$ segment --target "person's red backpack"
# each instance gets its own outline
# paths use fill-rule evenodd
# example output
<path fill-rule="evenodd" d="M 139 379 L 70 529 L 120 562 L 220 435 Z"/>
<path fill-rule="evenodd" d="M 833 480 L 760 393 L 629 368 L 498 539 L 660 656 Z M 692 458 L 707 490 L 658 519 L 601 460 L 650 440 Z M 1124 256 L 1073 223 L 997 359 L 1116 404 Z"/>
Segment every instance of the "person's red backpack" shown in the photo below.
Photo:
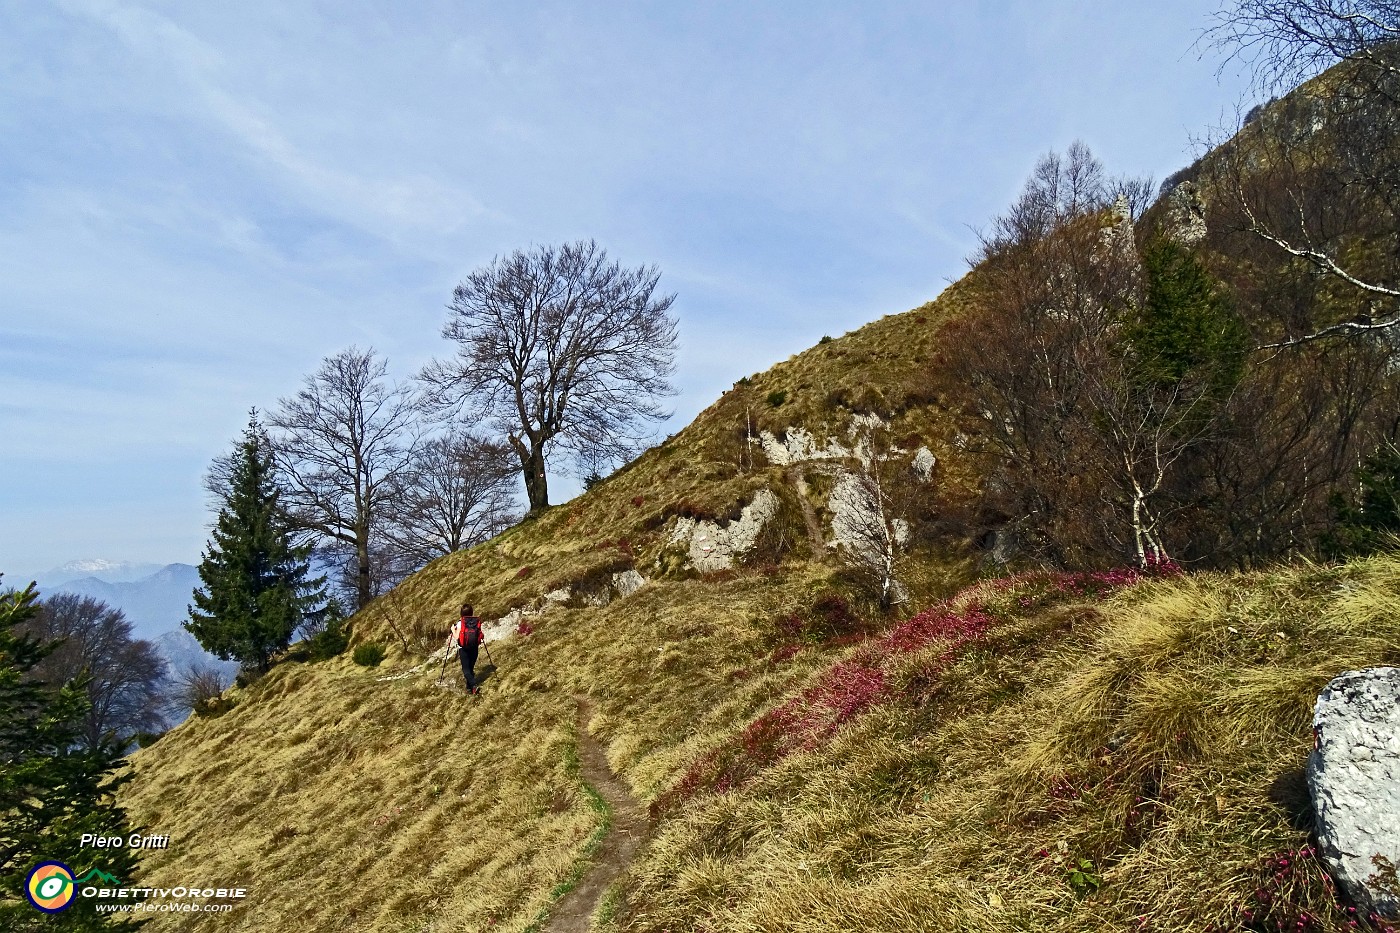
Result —
<path fill-rule="evenodd" d="M 482 632 L 481 619 L 474 617 L 462 617 L 458 632 L 458 646 L 463 647 L 473 647 L 481 643 Z"/>

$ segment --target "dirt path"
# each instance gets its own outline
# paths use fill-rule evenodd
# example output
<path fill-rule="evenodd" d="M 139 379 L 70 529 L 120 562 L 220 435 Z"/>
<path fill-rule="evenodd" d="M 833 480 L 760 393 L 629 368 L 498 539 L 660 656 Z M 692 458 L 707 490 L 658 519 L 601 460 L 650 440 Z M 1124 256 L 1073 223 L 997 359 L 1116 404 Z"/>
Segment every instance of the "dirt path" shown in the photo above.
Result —
<path fill-rule="evenodd" d="M 612 825 L 595 856 L 592 864 L 577 886 L 564 896 L 551 911 L 542 933 L 585 933 L 608 887 L 629 864 L 647 836 L 649 828 L 646 815 L 621 779 L 610 770 L 604 750 L 588 732 L 587 726 L 592 714 L 592 705 L 586 697 L 575 696 L 579 705 L 577 725 L 581 777 L 604 798 L 612 811 Z"/>
<path fill-rule="evenodd" d="M 814 556 L 819 558 L 826 553 L 826 546 L 822 533 L 820 522 L 808 497 L 808 489 L 804 473 L 794 468 L 787 471 L 788 478 L 797 493 L 799 503 L 807 530 L 810 544 Z"/>

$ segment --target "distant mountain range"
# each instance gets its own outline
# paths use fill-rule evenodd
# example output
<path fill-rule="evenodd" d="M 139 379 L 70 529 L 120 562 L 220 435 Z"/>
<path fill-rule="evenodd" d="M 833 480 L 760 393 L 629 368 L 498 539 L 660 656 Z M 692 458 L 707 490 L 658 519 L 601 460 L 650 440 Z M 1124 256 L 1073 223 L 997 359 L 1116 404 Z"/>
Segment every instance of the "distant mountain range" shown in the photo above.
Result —
<path fill-rule="evenodd" d="M 180 627 L 199 582 L 197 568 L 187 564 L 173 563 L 163 567 L 101 561 L 74 561 L 53 572 L 40 575 L 37 580 L 41 593 L 59 591 L 92 597 L 122 611 L 130 622 L 135 637 L 154 641 L 167 632 Z M 97 565 L 96 571 L 73 577 L 71 568 Z"/>
<path fill-rule="evenodd" d="M 33 575 L 41 595 L 56 592 L 72 593 L 97 599 L 122 612 L 131 624 L 133 637 L 153 642 L 168 664 L 172 675 L 196 665 L 210 665 L 220 668 L 231 678 L 238 668 L 236 663 L 222 661 L 202 649 L 196 640 L 181 627 L 200 581 L 196 567 L 181 563 L 162 565 L 96 559 L 71 561 L 49 571 Z"/>
<path fill-rule="evenodd" d="M 67 582 L 89 577 L 109 583 L 119 583 L 136 582 L 162 569 L 160 564 L 98 559 L 82 559 L 67 562 L 59 567 L 32 576 L 42 589 L 56 588 Z M 178 564 L 173 564 L 167 566 L 189 566 Z"/>

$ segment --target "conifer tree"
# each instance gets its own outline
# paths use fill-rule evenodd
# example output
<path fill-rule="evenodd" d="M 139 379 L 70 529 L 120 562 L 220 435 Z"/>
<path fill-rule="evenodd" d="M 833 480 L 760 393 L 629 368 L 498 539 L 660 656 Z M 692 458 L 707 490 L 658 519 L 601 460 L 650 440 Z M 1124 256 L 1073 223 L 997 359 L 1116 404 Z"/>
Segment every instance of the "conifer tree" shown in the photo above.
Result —
<path fill-rule="evenodd" d="M 130 832 L 125 816 L 112 795 L 125 778 L 112 775 L 122 763 L 119 750 L 109 744 L 88 748 L 80 740 L 89 703 L 85 684 L 80 678 L 61 686 L 49 685 L 33 676 L 33 670 L 57 645 L 42 643 L 24 633 L 24 624 L 39 614 L 37 595 L 32 584 L 25 591 L 0 591 L 0 929 L 17 933 L 53 929 L 55 921 L 66 930 L 128 929 L 111 915 L 98 913 L 93 898 L 76 897 L 62 913 L 50 916 L 29 905 L 24 893 L 29 872 L 41 862 L 63 861 L 76 875 L 94 868 L 129 883 L 136 867 L 135 853 L 127 847 L 103 850 L 97 862 L 93 850 L 79 847 L 82 834 L 126 837 Z"/>
<path fill-rule="evenodd" d="M 225 488 L 218 491 L 223 504 L 199 570 L 201 583 L 184 626 L 206 650 L 224 659 L 233 659 L 266 672 L 273 654 L 287 647 L 293 634 L 315 604 L 321 600 L 323 578 L 309 578 L 308 547 L 296 545 L 289 521 L 280 505 L 272 451 L 255 412 L 232 458 L 226 462 Z"/>
<path fill-rule="evenodd" d="M 1366 460 L 1355 474 L 1360 489 L 1357 501 L 1353 504 L 1339 494 L 1333 494 L 1332 503 L 1336 516 L 1336 525 L 1324 535 L 1322 542 L 1324 553 L 1333 558 L 1367 554 L 1387 548 L 1394 548 L 1400 539 L 1400 447 L 1387 441 Z"/>

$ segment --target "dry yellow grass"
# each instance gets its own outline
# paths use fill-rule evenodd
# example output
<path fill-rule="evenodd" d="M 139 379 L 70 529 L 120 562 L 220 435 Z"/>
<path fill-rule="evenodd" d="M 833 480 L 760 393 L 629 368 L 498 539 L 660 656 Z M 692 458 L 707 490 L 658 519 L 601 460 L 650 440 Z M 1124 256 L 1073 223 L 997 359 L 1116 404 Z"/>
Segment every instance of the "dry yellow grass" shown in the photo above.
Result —
<path fill-rule="evenodd" d="M 1295 827 L 1299 771 L 1309 747 L 1308 710 L 1317 690 L 1341 669 L 1400 661 L 1400 559 L 1379 558 L 1339 568 L 1306 567 L 1248 576 L 1211 575 L 1141 583 L 1102 602 L 1069 596 L 1016 607 L 1018 594 L 981 587 L 961 603 L 993 602 L 997 625 L 932 680 L 920 679 L 936 648 L 898 658 L 892 697 L 846 726 L 824 747 L 784 759 L 738 790 L 698 796 L 666 813 L 599 930 L 1200 930 L 1237 922 L 1265 875 L 1265 857 L 1305 846 L 1306 828 Z M 173 838 L 169 851 L 149 854 L 140 880 L 247 883 L 253 895 L 235 914 L 157 921 L 159 929 L 334 930 L 526 930 L 576 863 L 598 819 L 568 766 L 576 691 L 596 698 L 595 732 L 640 798 L 655 801 L 694 761 L 844 655 L 808 649 L 779 664 L 767 660 L 774 616 L 805 604 L 829 583 L 816 567 L 787 576 L 657 582 L 606 609 L 607 638 L 592 637 L 600 614 L 567 607 L 540 618 L 535 634 L 492 646 L 499 663 L 480 702 L 434 687 L 435 666 L 389 681 L 399 667 L 368 671 L 345 661 L 279 667 L 221 718 L 192 721 L 136 757 L 138 777 L 125 799 L 139 818 Z M 1320 876 L 1310 865 L 1283 892 L 1295 909 L 1334 920 Z M 1076 892 L 1068 872 L 1087 859 L 1100 889 Z"/>
<path fill-rule="evenodd" d="M 1267 853 L 1299 848 L 1306 834 L 1291 823 L 1312 695 L 1345 667 L 1398 660 L 1400 560 L 1141 583 L 1104 602 L 1045 594 L 1045 580 L 974 588 L 954 608 L 992 604 L 995 626 L 946 662 L 938 645 L 891 659 L 885 699 L 835 731 L 830 742 L 759 768 L 754 780 L 722 793 L 677 794 L 676 787 L 715 749 L 735 748 L 748 725 L 865 649 L 796 644 L 781 622 L 834 592 L 874 617 L 834 564 L 810 546 L 790 472 L 742 453 L 748 425 L 776 431 L 799 425 L 841 439 L 852 413 L 873 407 L 891 418 L 895 437 L 916 437 L 937 453 L 948 488 L 971 487 L 976 467 L 958 458 L 955 420 L 919 388 L 918 369 L 931 364 L 933 326 L 962 307 L 966 284 L 927 306 L 820 345 L 735 388 L 681 432 L 581 497 L 474 549 L 438 560 L 353 619 L 353 639 L 387 646 L 385 665 L 370 671 L 348 661 L 279 665 L 220 718 L 191 720 L 133 757 L 134 778 L 121 797 L 141 825 L 171 837 L 170 849 L 146 854 L 139 882 L 247 885 L 251 897 L 231 914 L 156 915 L 151 930 L 530 931 L 578 865 L 601 822 L 572 767 L 577 694 L 593 700 L 592 730 L 638 798 L 659 810 L 655 839 L 605 906 L 598 930 L 1094 930 L 1197 929 L 1234 917 L 1260 880 Z M 582 589 L 630 566 L 651 578 L 639 592 L 597 610 L 574 598 L 531 619 L 534 634 L 494 643 L 481 699 L 464 697 L 454 665 L 440 690 L 437 663 L 423 664 L 464 597 L 492 619 L 567 585 Z M 684 569 L 665 539 L 675 514 L 730 516 L 762 486 L 780 493 L 783 514 L 751 564 L 706 578 Z M 937 602 L 969 577 L 965 559 L 927 546 L 913 557 L 910 611 Z M 1313 870 L 1284 894 L 1318 911 L 1321 883 Z M 1082 858 L 1099 889 L 1069 879 Z"/>
<path fill-rule="evenodd" d="M 248 885 L 252 896 L 230 915 L 156 916 L 152 928 L 278 930 L 523 930 L 534 924 L 555 886 L 569 875 L 598 819 L 568 768 L 575 693 L 594 698 L 595 729 L 639 797 L 651 801 L 704 749 L 723 739 L 825 663 L 826 654 L 811 649 L 773 663 L 774 623 L 836 586 L 833 567 L 812 553 L 788 474 L 742 451 L 749 407 L 755 424 L 779 431 L 796 423 L 843 438 L 850 408 L 833 407 L 818 425 L 811 414 L 828 406 L 830 388 L 858 383 L 874 394 L 859 404 L 897 400 L 900 429 L 931 437 L 946 435 L 947 417 L 937 405 L 905 396 L 932 346 L 932 328 L 957 302 L 947 297 L 918 311 L 892 316 L 800 355 L 721 399 L 691 425 L 574 502 L 559 506 L 484 545 L 435 562 L 352 619 L 353 642 L 378 641 L 389 650 L 383 667 L 366 671 L 344 658 L 319 664 L 285 664 L 235 696 L 237 707 L 220 718 L 191 720 L 133 758 L 134 779 L 122 796 L 138 822 L 171 836 L 171 849 L 146 855 L 141 883 L 159 885 L 179 879 Z M 571 584 L 577 590 L 630 566 L 653 579 L 640 591 L 601 610 L 572 601 L 532 620 L 534 635 L 490 646 L 501 667 L 488 678 L 481 701 L 432 687 L 438 666 L 420 667 L 465 597 L 489 618 L 539 604 L 545 594 Z M 683 568 L 664 539 L 675 514 L 730 517 L 763 486 L 776 490 L 785 504 L 774 529 L 749 566 L 706 580 Z M 913 584 L 918 598 L 932 598 L 963 572 L 957 559 L 926 560 Z M 747 396 L 775 388 L 789 385 L 789 401 L 776 408 Z"/>
<path fill-rule="evenodd" d="M 647 857 L 634 866 L 629 904 L 610 929 L 745 931 L 808 930 L 1242 930 L 1247 910 L 1261 923 L 1310 916 L 1308 930 L 1349 929 L 1316 863 L 1306 855 L 1308 828 L 1300 773 L 1311 745 L 1310 708 L 1321 686 L 1344 669 L 1400 662 L 1400 561 L 1391 556 L 1334 568 L 1305 567 L 1249 576 L 1214 575 L 1141 583 L 1105 601 L 1003 613 L 986 641 L 967 650 L 935 687 L 906 688 L 817 751 L 783 761 L 738 791 L 698 798 L 669 821 Z M 1291 852 L 1295 869 L 1279 879 L 1267 858 Z M 1083 858 L 1096 886 L 1071 881 Z M 928 664 L 926 652 L 900 661 L 910 671 Z"/>
<path fill-rule="evenodd" d="M 756 574 L 719 584 L 693 580 L 654 583 L 603 611 L 561 608 L 536 619 L 534 634 L 491 644 L 498 671 L 482 657 L 483 697 L 474 700 L 462 694 L 455 664 L 448 665 L 447 689 L 436 688 L 437 663 L 412 668 L 398 649 L 380 669 L 363 669 L 344 658 L 313 665 L 284 664 L 251 688 L 234 692 L 238 705 L 219 718 L 191 720 L 133 758 L 136 776 L 123 798 L 137 820 L 172 837 L 171 849 L 146 856 L 141 883 L 164 886 L 179 879 L 248 886 L 252 896 L 233 915 L 158 917 L 153 929 L 338 930 L 522 930 L 530 927 L 574 865 L 598 820 L 569 765 L 576 692 L 595 698 L 594 729 L 609 747 L 611 761 L 644 799 L 672 781 L 690 757 L 769 704 L 822 662 L 815 651 L 757 670 L 736 685 L 728 677 L 767 651 L 768 624 L 777 612 L 799 604 L 822 578 L 799 573 L 782 581 Z"/>

